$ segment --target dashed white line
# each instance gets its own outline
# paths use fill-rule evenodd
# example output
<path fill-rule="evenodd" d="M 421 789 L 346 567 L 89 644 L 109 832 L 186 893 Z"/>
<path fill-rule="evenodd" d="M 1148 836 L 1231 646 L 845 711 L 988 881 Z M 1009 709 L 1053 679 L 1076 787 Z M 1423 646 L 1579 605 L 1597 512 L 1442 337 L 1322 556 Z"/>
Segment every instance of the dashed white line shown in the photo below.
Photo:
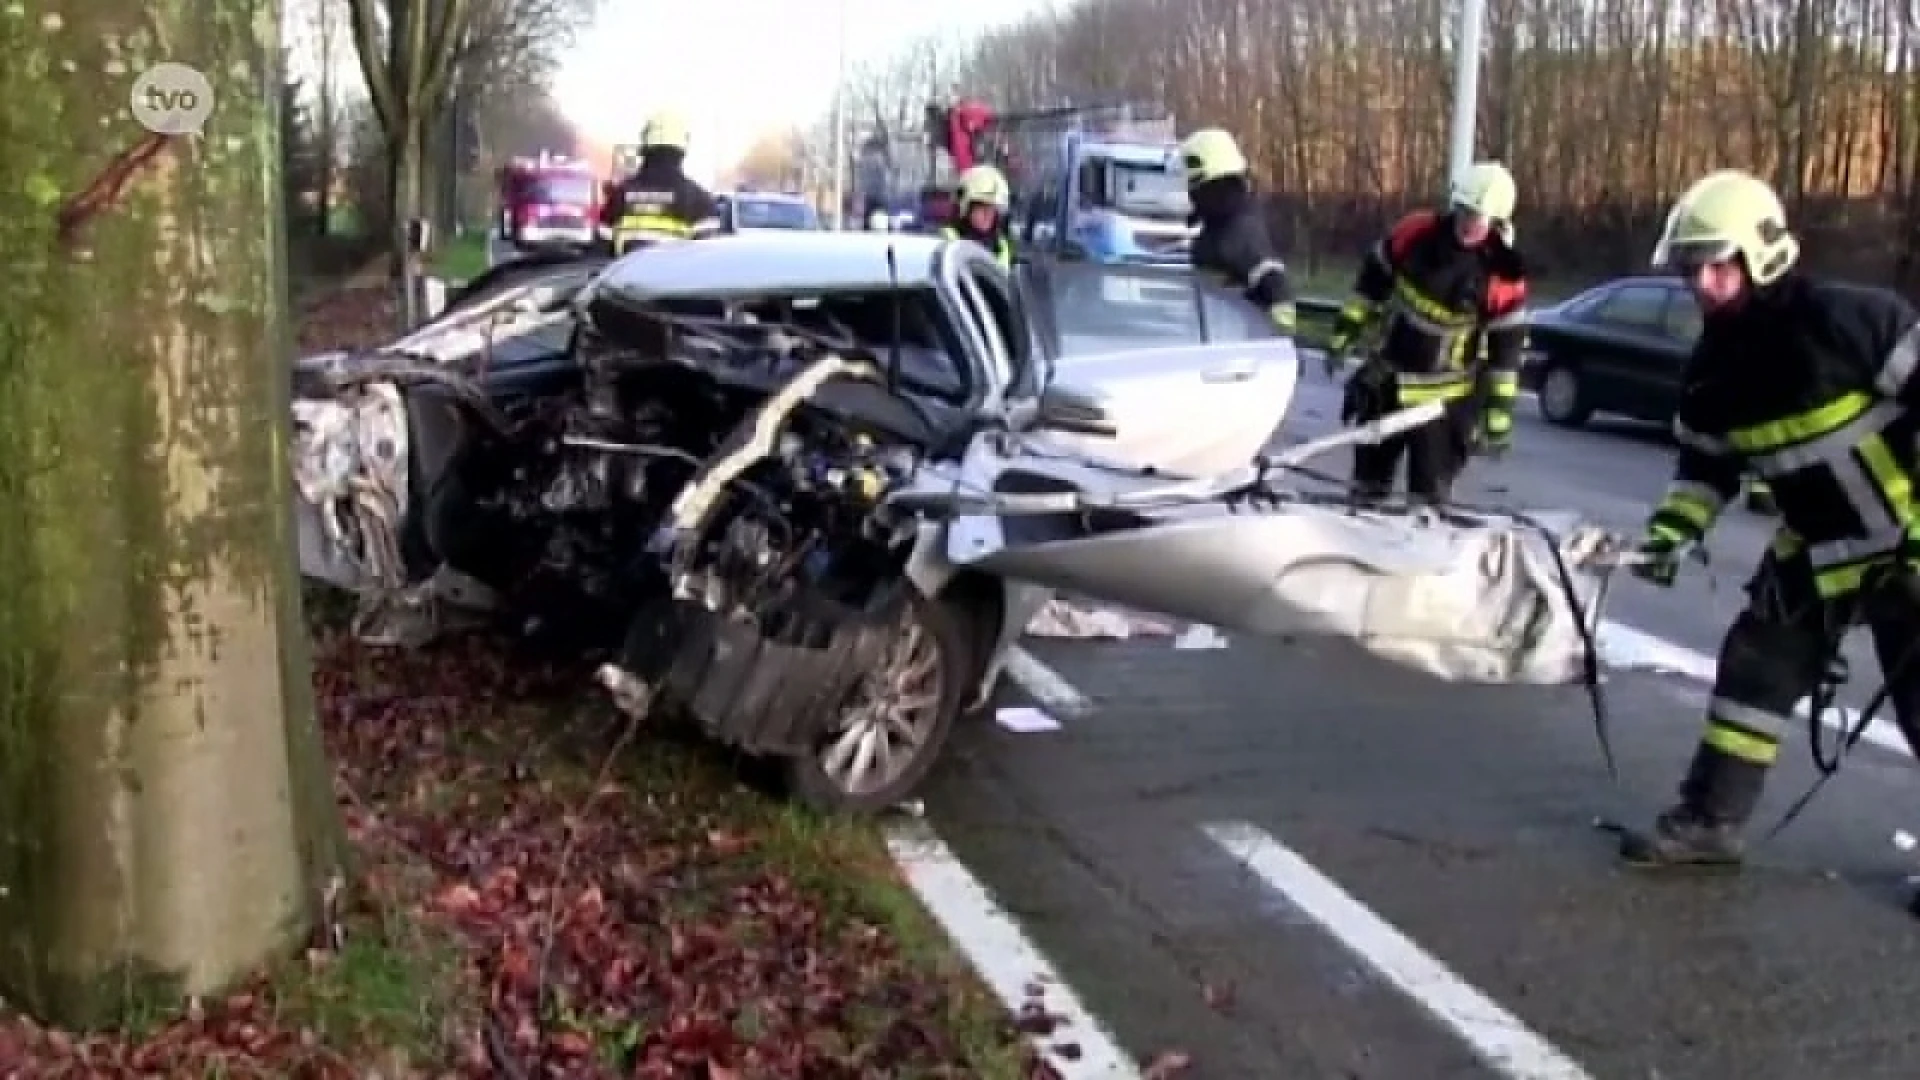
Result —
<path fill-rule="evenodd" d="M 1057 716 L 1073 716 L 1084 715 L 1092 710 L 1093 702 L 1058 674 L 1022 647 L 1015 645 L 1007 654 L 1003 670 L 1006 676 L 1015 682 L 1039 703 Z"/>
<path fill-rule="evenodd" d="M 1709 688 L 1714 682 L 1716 658 L 1629 626 L 1608 621 L 1602 623 L 1598 637 L 1605 665 L 1616 670 L 1646 670 L 1670 673 Z M 1903 754 L 1911 755 L 1911 749 L 1896 725 L 1885 714 L 1874 718 L 1863 734 L 1863 740 Z M 1857 709 L 1833 708 L 1822 718 L 1827 727 L 1845 731 L 1859 719 Z M 1804 700 L 1795 707 L 1795 714 L 1804 720 L 1808 717 L 1810 705 Z"/>
<path fill-rule="evenodd" d="M 1049 962 L 987 892 L 983 885 L 924 823 L 890 828 L 886 840 L 891 855 L 913 890 L 1002 1003 L 1014 1014 L 1037 1005 L 1058 1022 L 1054 1032 L 1034 1040 L 1037 1049 L 1064 1080 L 1141 1080 L 1141 1068 L 1093 1016 Z M 1075 1049 L 1071 1055 L 1060 1050 L 1069 1044 Z"/>
<path fill-rule="evenodd" d="M 1240 821 L 1202 826 L 1209 838 L 1337 939 L 1388 982 L 1461 1038 L 1486 1065 L 1511 1080 L 1593 1080 L 1584 1068 L 1471 985 L 1304 860 L 1262 830 Z"/>

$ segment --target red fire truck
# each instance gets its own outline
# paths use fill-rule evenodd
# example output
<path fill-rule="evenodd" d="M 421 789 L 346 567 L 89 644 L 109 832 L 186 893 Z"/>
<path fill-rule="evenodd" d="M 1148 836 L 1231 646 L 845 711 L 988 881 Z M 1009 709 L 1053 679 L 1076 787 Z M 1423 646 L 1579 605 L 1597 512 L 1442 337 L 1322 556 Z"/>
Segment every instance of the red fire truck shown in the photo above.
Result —
<path fill-rule="evenodd" d="M 542 151 L 537 157 L 518 157 L 499 170 L 499 231 L 502 239 L 520 248 L 587 246 L 594 242 L 601 195 L 600 186 L 587 163 Z"/>

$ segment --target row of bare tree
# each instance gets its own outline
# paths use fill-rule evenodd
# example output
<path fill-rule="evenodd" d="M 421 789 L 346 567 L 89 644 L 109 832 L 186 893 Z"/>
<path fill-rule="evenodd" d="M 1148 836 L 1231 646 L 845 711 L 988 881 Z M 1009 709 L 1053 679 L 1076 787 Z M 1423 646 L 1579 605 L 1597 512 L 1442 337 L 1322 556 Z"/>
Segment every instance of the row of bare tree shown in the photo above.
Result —
<path fill-rule="evenodd" d="M 1489 0 L 1479 118 L 1479 152 L 1509 162 L 1521 184 L 1520 234 L 1537 259 L 1567 272 L 1619 272 L 1641 264 L 1668 202 L 1696 176 L 1721 165 L 1750 168 L 1778 184 L 1814 261 L 1832 272 L 1920 285 L 1920 4 L 1901 0 Z M 926 99 L 956 85 L 1002 109 L 1128 97 L 1163 98 L 1187 126 L 1223 125 L 1241 136 L 1297 259 L 1346 259 L 1394 214 L 1437 195 L 1445 167 L 1457 5 L 1449 0 L 1083 0 L 1062 12 L 1042 14 L 965 41 L 926 39 L 861 75 L 848 89 L 855 122 L 913 130 Z"/>
<path fill-rule="evenodd" d="M 325 231 L 335 224 L 334 202 L 345 195 L 352 200 L 361 227 L 385 236 L 397 255 L 404 244 L 404 223 L 416 219 L 434 222 L 443 236 L 457 222 L 480 218 L 490 189 L 482 180 L 507 157 L 540 149 L 573 150 L 572 135 L 551 102 L 546 87 L 562 53 L 597 9 L 597 0 L 288 0 L 284 24 L 293 66 L 304 76 L 295 103 L 308 123 L 314 148 L 304 201 L 316 230 Z"/>

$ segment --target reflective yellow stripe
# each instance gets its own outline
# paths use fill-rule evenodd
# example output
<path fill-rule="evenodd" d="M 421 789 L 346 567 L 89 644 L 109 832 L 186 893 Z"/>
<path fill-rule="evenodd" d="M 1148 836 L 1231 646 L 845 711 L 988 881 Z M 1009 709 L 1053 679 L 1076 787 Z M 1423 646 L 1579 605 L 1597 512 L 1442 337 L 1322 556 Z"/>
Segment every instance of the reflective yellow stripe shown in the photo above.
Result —
<path fill-rule="evenodd" d="M 1862 392 L 1851 392 L 1842 395 L 1814 409 L 1765 423 L 1731 431 L 1727 435 L 1727 442 L 1734 449 L 1749 455 L 1760 455 L 1825 436 L 1858 418 L 1872 407 L 1876 400 L 1873 396 Z"/>
<path fill-rule="evenodd" d="M 1489 395 L 1493 400 L 1510 402 L 1518 398 L 1519 381 L 1516 373 L 1500 372 L 1492 376 L 1489 387 Z"/>
<path fill-rule="evenodd" d="M 1356 324 L 1364 323 L 1374 315 L 1374 306 L 1368 301 L 1363 298 L 1354 298 L 1347 303 L 1338 314 L 1340 319 Z"/>
<path fill-rule="evenodd" d="M 692 237 L 693 226 L 681 219 L 669 215 L 648 213 L 631 215 L 619 219 L 615 226 L 616 233 L 637 233 L 682 238 Z"/>
<path fill-rule="evenodd" d="M 1668 488 L 1655 512 L 1677 518 L 1693 529 L 1696 535 L 1703 535 L 1711 528 L 1724 506 L 1724 501 L 1719 495 L 1702 485 L 1678 482 Z"/>
<path fill-rule="evenodd" d="M 1910 523 L 1913 517 L 1913 492 L 1911 478 L 1894 457 L 1884 438 L 1877 433 L 1863 440 L 1857 448 L 1858 453 L 1898 522 L 1903 525 Z"/>
<path fill-rule="evenodd" d="M 1292 302 L 1273 304 L 1269 309 L 1270 318 L 1281 330 L 1290 333 L 1296 329 L 1297 321 L 1296 307 Z"/>
<path fill-rule="evenodd" d="M 1775 763 L 1779 750 L 1779 740 L 1748 732 L 1710 717 L 1702 739 L 1705 745 L 1744 762 L 1765 767 Z"/>
<path fill-rule="evenodd" d="M 1486 413 L 1484 419 L 1485 428 L 1489 434 L 1498 435 L 1504 435 L 1511 431 L 1513 424 L 1512 413 L 1504 409 L 1489 409 Z"/>
<path fill-rule="evenodd" d="M 1473 320 L 1472 314 L 1455 311 L 1424 294 L 1403 277 L 1397 277 L 1394 283 L 1393 299 L 1404 314 L 1410 315 L 1416 324 L 1425 323 L 1420 328 L 1434 334 L 1443 335 L 1460 332 L 1471 327 Z"/>
<path fill-rule="evenodd" d="M 1649 533 L 1653 536 L 1675 545 L 1685 544 L 1697 539 L 1697 535 L 1690 535 L 1661 521 L 1656 520 L 1650 522 L 1647 527 Z"/>
<path fill-rule="evenodd" d="M 1446 383 L 1410 383 L 1403 381 L 1398 385 L 1398 399 L 1401 407 L 1412 407 L 1430 402 L 1454 400 L 1468 396 L 1473 388 L 1470 382 L 1462 380 Z"/>

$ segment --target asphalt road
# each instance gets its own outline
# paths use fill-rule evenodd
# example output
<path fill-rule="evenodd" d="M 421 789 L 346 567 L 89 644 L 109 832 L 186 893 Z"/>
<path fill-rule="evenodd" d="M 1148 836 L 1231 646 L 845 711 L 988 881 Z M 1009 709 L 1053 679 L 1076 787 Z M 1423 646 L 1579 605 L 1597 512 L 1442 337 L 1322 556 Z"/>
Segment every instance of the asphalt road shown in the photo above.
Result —
<path fill-rule="evenodd" d="M 1804 1080 L 1920 1076 L 1920 925 L 1905 910 L 1907 872 L 1920 872 L 1920 857 L 1895 849 L 1895 830 L 1920 827 L 1920 792 L 1906 755 L 1868 744 L 1793 828 L 1757 850 L 1746 874 L 1654 880 L 1613 865 L 1614 837 L 1595 827 L 1596 816 L 1640 823 L 1669 801 L 1699 729 L 1704 669 L 1773 523 L 1733 509 L 1712 541 L 1714 564 L 1665 592 L 1633 581 L 1615 590 L 1608 685 L 1621 777 L 1609 780 L 1578 690 L 1444 687 L 1362 656 L 1349 645 L 1232 639 L 1224 650 L 1178 651 L 1161 638 L 1116 642 L 1029 641 L 1028 650 L 1087 700 L 1056 732 L 1016 734 L 985 721 L 968 727 L 928 801 L 930 824 L 1128 1053 L 1145 1061 L 1170 1048 L 1186 1052 L 1193 1077 L 1412 1080 L 1464 1077 Z M 1658 439 L 1626 427 L 1568 431 L 1545 425 L 1527 403 L 1513 456 L 1473 467 L 1465 496 L 1519 506 L 1577 508 L 1598 521 L 1634 529 L 1666 481 L 1672 452 Z M 1756 824 L 1755 839 L 1813 778 L 1803 738 L 1789 745 Z M 1331 385 L 1306 385 L 1286 428 L 1295 437 L 1330 427 L 1337 402 Z M 1678 658 L 1679 675 L 1643 670 L 1659 650 Z M 1087 1067 L 1057 1056 L 1067 1076 L 1126 1075 Z M 1864 682 L 1877 672 L 1862 653 L 1854 668 Z"/>

